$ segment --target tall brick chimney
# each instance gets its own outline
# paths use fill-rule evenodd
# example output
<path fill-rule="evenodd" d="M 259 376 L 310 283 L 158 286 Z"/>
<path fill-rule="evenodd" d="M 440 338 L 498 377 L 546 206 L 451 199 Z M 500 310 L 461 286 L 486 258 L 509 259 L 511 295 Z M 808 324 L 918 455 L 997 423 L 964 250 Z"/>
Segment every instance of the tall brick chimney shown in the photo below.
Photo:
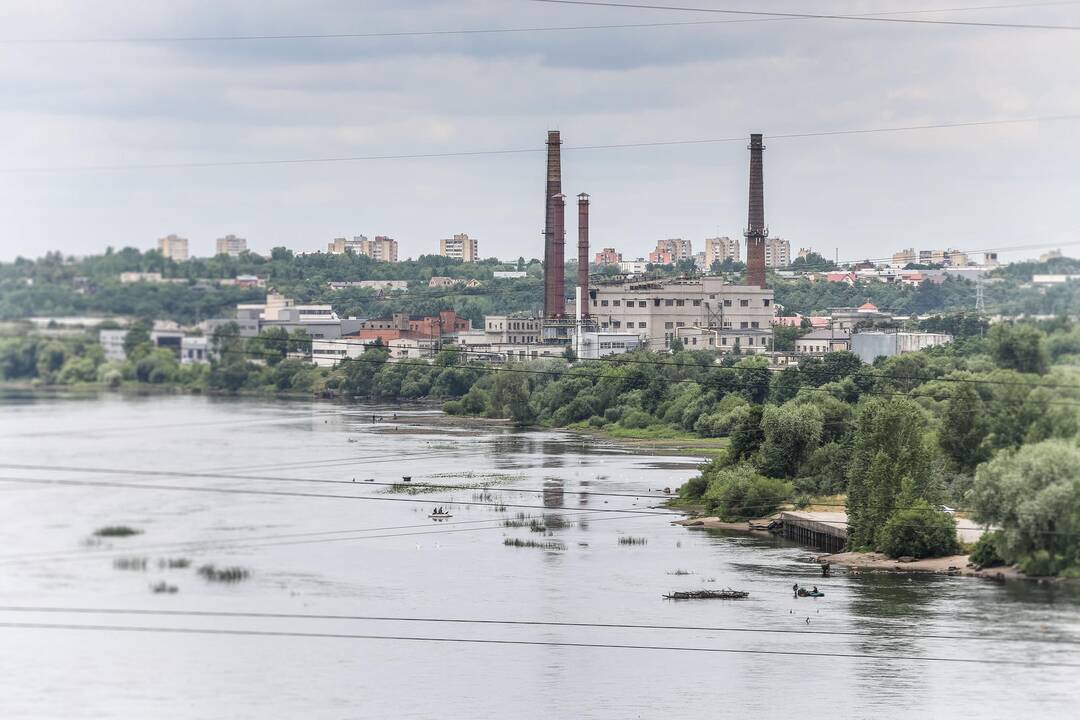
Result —
<path fill-rule="evenodd" d="M 565 230 L 563 215 L 564 202 L 561 189 L 561 140 L 559 131 L 549 131 L 547 138 L 547 172 L 545 192 L 545 211 L 544 308 L 545 317 L 559 317 L 565 314 L 564 282 L 564 256 Z"/>
<path fill-rule="evenodd" d="M 763 154 L 762 133 L 751 134 L 750 151 L 748 227 L 745 232 L 746 243 L 747 285 L 766 288 L 765 257 L 765 240 L 769 234 L 765 224 L 763 188 Z"/>

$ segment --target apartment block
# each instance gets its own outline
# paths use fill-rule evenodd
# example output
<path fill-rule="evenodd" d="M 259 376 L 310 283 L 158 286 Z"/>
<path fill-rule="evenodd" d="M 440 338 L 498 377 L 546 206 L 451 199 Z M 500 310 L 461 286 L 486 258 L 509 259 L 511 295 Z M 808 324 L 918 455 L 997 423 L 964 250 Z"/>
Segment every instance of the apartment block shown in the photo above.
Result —
<path fill-rule="evenodd" d="M 892 265 L 896 266 L 903 267 L 909 264 L 913 264 L 917 262 L 918 256 L 914 248 L 907 248 L 893 254 L 892 257 Z"/>
<path fill-rule="evenodd" d="M 344 237 L 336 238 L 328 244 L 328 254 L 342 254 L 349 252 L 360 255 L 365 255 L 378 262 L 398 262 L 398 244 L 396 240 L 385 236 L 376 236 L 373 240 L 369 240 L 366 236 L 360 235 L 349 239 Z"/>
<path fill-rule="evenodd" d="M 656 249 L 649 253 L 649 262 L 653 264 L 673 264 L 684 260 L 691 259 L 693 254 L 691 241 L 678 238 L 670 238 L 657 241 Z"/>
<path fill-rule="evenodd" d="M 773 268 L 778 268 L 785 267 L 791 264 L 791 258 L 790 243 L 782 238 L 770 238 L 765 238 L 765 261 L 766 267 Z"/>
<path fill-rule="evenodd" d="M 439 252 L 440 256 L 461 260 L 464 262 L 475 262 L 479 261 L 478 239 L 471 238 L 466 234 L 456 234 L 450 239 L 441 239 Z"/>
<path fill-rule="evenodd" d="M 706 238 L 704 241 L 705 245 L 705 269 L 709 270 L 715 262 L 723 262 L 728 259 L 737 262 L 740 260 L 740 242 L 724 235 L 723 237 Z"/>
<path fill-rule="evenodd" d="M 227 255 L 236 257 L 247 250 L 247 239 L 239 237 L 229 234 L 221 238 L 216 238 L 216 255 Z"/>
<path fill-rule="evenodd" d="M 622 262 L 622 254 L 617 252 L 615 248 L 603 248 L 600 252 L 596 253 L 594 261 L 596 265 L 600 266 L 609 265 L 617 265 Z"/>
<path fill-rule="evenodd" d="M 710 330 L 718 349 L 732 348 L 735 343 L 723 341 L 724 337 L 747 336 L 743 348 L 765 349 L 771 341 L 771 321 L 774 314 L 772 290 L 754 286 L 728 285 L 719 277 L 704 277 L 687 280 L 630 281 L 598 285 L 590 289 L 589 313 L 602 330 L 637 333 L 647 347 L 655 350 L 670 347 L 671 341 L 692 328 Z"/>
<path fill-rule="evenodd" d="M 183 238 L 171 233 L 170 235 L 158 239 L 158 249 L 163 256 L 176 262 L 183 262 L 189 260 L 189 242 L 187 238 Z"/>

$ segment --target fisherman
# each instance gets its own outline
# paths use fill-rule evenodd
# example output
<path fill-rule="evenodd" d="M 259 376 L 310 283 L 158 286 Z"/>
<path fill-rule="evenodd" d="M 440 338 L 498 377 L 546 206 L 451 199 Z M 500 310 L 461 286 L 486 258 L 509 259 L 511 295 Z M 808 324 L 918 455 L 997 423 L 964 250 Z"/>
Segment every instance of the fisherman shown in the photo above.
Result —
<path fill-rule="evenodd" d="M 797 583 L 795 583 L 794 585 L 793 583 L 793 592 L 796 598 L 798 596 L 799 587 Z"/>
<path fill-rule="evenodd" d="M 830 573 L 831 563 L 828 561 L 824 561 L 821 566 L 822 576 L 825 577 L 829 577 Z"/>
<path fill-rule="evenodd" d="M 818 590 L 817 586 L 813 586 L 812 592 L 813 594 L 817 594 L 818 592 Z"/>

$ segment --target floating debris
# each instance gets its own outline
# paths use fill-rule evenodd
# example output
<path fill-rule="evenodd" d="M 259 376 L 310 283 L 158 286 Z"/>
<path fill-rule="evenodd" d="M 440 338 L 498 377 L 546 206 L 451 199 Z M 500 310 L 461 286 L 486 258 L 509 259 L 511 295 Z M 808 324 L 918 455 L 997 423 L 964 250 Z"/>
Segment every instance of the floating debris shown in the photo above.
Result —
<path fill-rule="evenodd" d="M 178 586 L 167 584 L 164 580 L 151 586 L 152 592 L 156 594 L 174 594 L 178 592 Z"/>
<path fill-rule="evenodd" d="M 98 537 L 126 537 L 141 534 L 143 530 L 121 525 L 114 526 L 106 526 L 96 529 L 93 534 Z"/>
<path fill-rule="evenodd" d="M 666 599 L 684 600 L 687 599 L 743 599 L 749 596 L 749 591 L 739 591 L 730 589 L 718 590 L 720 591 L 708 590 L 686 591 L 676 591 L 662 596 Z"/>

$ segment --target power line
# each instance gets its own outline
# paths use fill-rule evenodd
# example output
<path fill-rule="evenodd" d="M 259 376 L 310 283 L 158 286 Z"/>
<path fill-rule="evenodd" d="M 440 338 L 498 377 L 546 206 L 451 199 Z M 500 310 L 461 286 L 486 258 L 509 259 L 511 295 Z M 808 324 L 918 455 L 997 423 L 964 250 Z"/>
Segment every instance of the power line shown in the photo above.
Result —
<path fill-rule="evenodd" d="M 891 654 L 885 655 L 853 653 L 798 651 L 635 644 L 594 643 L 560 641 L 520 640 L 361 634 L 209 628 L 158 627 L 150 626 L 66 624 L 12 622 L 1 622 L 0 628 L 16 629 L 88 631 L 264 637 L 284 637 L 318 639 L 340 639 L 506 646 L 525 646 L 641 650 L 800 657 L 816 657 L 892 661 L 898 660 L 928 662 L 943 662 L 1002 666 L 1080 668 L 1080 663 L 1073 663 L 1030 660 L 999 660 L 983 658 L 965 658 Z"/>
<path fill-rule="evenodd" d="M 426 531 L 396 532 L 373 535 L 368 534 L 339 537 L 315 537 L 322 533 L 293 533 L 229 540 L 189 541 L 97 551 L 78 551 L 66 550 L 8 554 L 0 557 L 0 565 L 15 565 L 27 563 L 81 561 L 89 559 L 124 557 L 163 550 L 202 552 L 219 549 L 237 548 L 242 549 L 305 545 L 438 535 L 495 530 L 509 531 L 519 529 L 517 525 L 507 527 L 505 518 L 494 518 L 485 520 L 442 522 L 436 527 L 429 524 L 395 526 L 381 528 L 329 531 L 336 534 L 381 532 L 388 530 L 419 528 L 434 528 Z M 546 520 L 552 517 L 563 519 L 572 518 L 592 524 L 601 522 L 626 519 L 621 517 L 591 517 L 593 509 L 579 512 L 545 512 L 542 517 Z M 482 523 L 497 523 L 496 525 L 481 527 L 451 527 L 447 526 L 475 525 Z M 661 516 L 671 516 L 671 512 L 649 512 L 642 515 Z"/>
<path fill-rule="evenodd" d="M 782 634 L 788 635 L 866 637 L 877 639 L 901 639 L 1009 642 L 1031 642 L 1055 644 L 1080 644 L 1080 640 L 1048 637 L 1004 638 L 999 635 L 985 636 L 965 634 L 911 633 L 891 631 L 866 631 L 799 629 L 764 627 L 667 625 L 630 623 L 479 619 L 473 618 L 442 618 L 419 616 L 398 616 L 226 611 L 44 606 L 13 606 L 0 606 L 0 612 L 60 614 L 127 615 L 178 617 L 208 617 L 262 619 L 299 619 L 377 622 L 397 622 L 477 625 L 646 630 Z"/>
<path fill-rule="evenodd" d="M 516 34 L 547 32 L 636 29 L 737 24 L 798 20 L 807 18 L 784 18 L 757 17 L 721 20 L 706 20 L 667 22 L 502 28 L 482 28 L 355 33 L 257 34 L 246 35 L 164 36 L 79 38 L 0 39 L 0 45 L 125 44 L 171 44 L 302 40 L 328 40 L 394 38 Z M 896 11 L 863 14 L 864 17 L 1031 8 L 1045 6 L 1074 5 L 1078 0 L 1058 0 L 1058 1 Z"/>
<path fill-rule="evenodd" d="M 491 156 L 542 153 L 547 149 L 541 146 L 525 148 L 418 153 L 247 160 L 69 166 L 23 167 L 0 168 L 0 172 L 12 174 L 131 170 L 189 169 L 228 167 L 247 167 L 308 164 L 327 164 L 355 162 Z M 768 136 L 770 140 L 796 139 L 837 136 L 994 126 L 998 125 L 1078 120 L 1080 114 L 1061 114 L 1020 118 L 885 127 L 777 134 Z M 676 140 L 586 145 L 563 145 L 562 151 L 583 151 L 711 144 L 747 141 L 745 136 L 723 138 Z"/>
<path fill-rule="evenodd" d="M 711 13 L 729 15 L 797 19 L 833 20 L 936 26 L 948 26 L 999 29 L 1015 29 L 1061 31 L 1080 31 L 1080 26 L 951 20 L 934 20 L 863 15 L 778 12 L 773 11 L 724 9 L 628 3 L 622 2 L 602 2 L 595 0 L 527 0 L 531 2 L 550 4 L 673 11 Z"/>
<path fill-rule="evenodd" d="M 449 503 L 462 506 L 545 510 L 566 509 L 571 508 L 497 502 L 455 501 L 428 499 L 411 496 L 407 498 L 366 495 L 347 495 L 277 490 L 266 490 L 139 483 L 125 483 L 101 480 L 68 480 L 55 478 L 0 477 L 1 482 L 48 486 L 103 487 L 125 489 L 220 493 L 224 494 L 257 495 L 365 501 L 434 504 L 444 505 Z M 589 512 L 653 516 L 660 514 L 669 515 L 674 513 L 658 513 L 654 511 L 606 508 L 592 508 Z M 318 480 L 289 478 L 261 478 L 267 480 L 289 482 L 318 483 Z"/>

